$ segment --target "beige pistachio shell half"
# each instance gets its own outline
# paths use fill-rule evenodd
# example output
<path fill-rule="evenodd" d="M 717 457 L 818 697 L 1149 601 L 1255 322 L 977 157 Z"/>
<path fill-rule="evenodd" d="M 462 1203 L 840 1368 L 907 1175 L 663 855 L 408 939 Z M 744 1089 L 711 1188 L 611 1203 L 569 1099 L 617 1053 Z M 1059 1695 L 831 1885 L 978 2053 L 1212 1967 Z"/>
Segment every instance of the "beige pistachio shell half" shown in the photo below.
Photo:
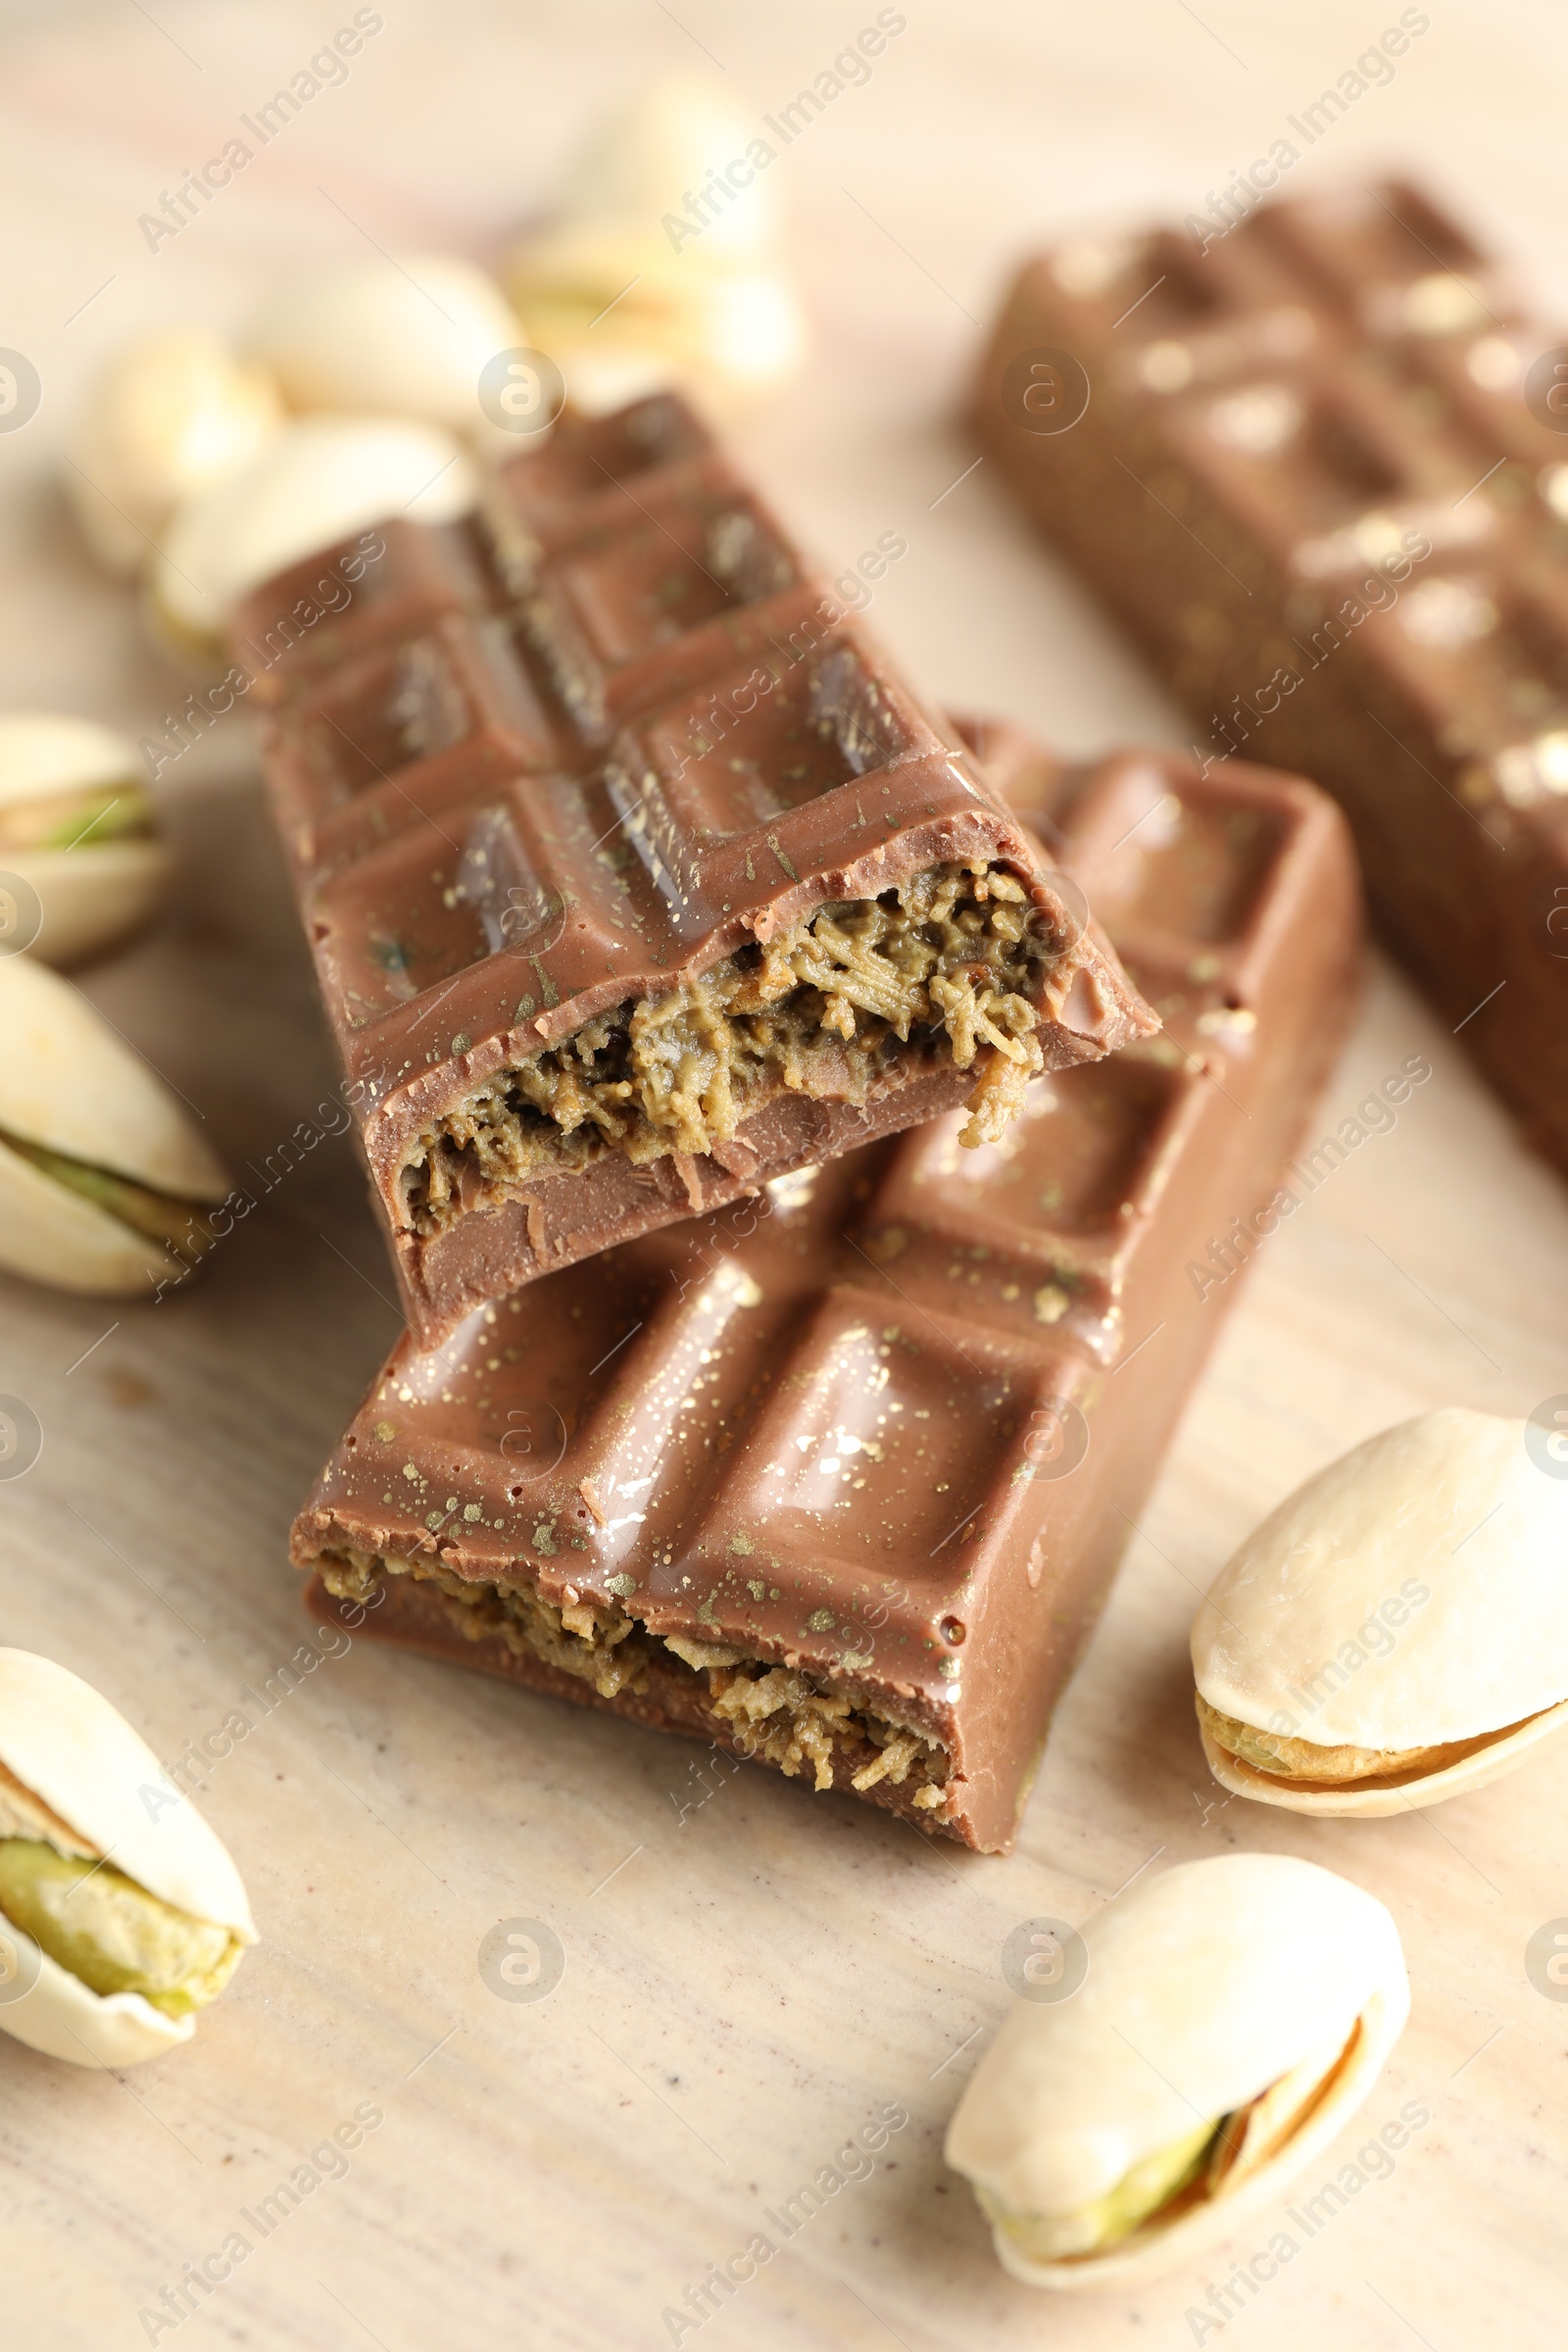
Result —
<path fill-rule="evenodd" d="M 0 716 L 0 823 L 17 806 L 95 788 L 142 787 L 142 760 L 130 739 L 96 722 L 70 715 L 47 713 L 19 713 Z"/>
<path fill-rule="evenodd" d="M 128 576 L 142 568 L 175 506 L 252 460 L 280 428 L 284 417 L 277 390 L 266 371 L 243 363 L 216 335 L 198 328 L 162 333 L 117 354 L 98 377 L 76 421 L 63 477 L 67 495 L 90 548 L 107 569 Z"/>
<path fill-rule="evenodd" d="M 104 950 L 136 926 L 152 909 L 172 867 L 171 852 L 159 833 L 139 752 L 127 738 L 90 721 L 67 715 L 27 713 L 0 717 L 0 875 L 16 875 L 37 895 L 42 918 L 36 939 L 21 943 L 50 963 L 67 964 Z"/>
<path fill-rule="evenodd" d="M 673 380 L 718 414 L 741 409 L 794 372 L 806 345 L 804 316 L 783 264 L 778 185 L 747 153 L 760 143 L 760 125 L 717 84 L 697 74 L 662 77 L 604 127 L 579 160 L 555 218 L 512 253 L 502 278 L 530 342 L 558 361 L 576 405 L 598 410 Z"/>
<path fill-rule="evenodd" d="M 689 254 L 701 267 L 753 269 L 773 264 L 782 248 L 780 189 L 765 168 L 700 208 L 688 203 L 762 135 L 758 122 L 716 77 L 681 71 L 656 77 L 626 105 L 606 118 L 581 151 L 565 181 L 546 237 L 605 245 L 612 243 Z M 665 218 L 692 221 L 702 233 L 690 239 L 669 236 Z"/>
<path fill-rule="evenodd" d="M 1233 1853 L 1180 1866 L 1141 1883 L 1093 1918 L 1083 1932 L 1089 1968 L 1076 1992 L 1057 2003 L 1017 2002 L 965 2090 L 947 2134 L 946 2159 L 974 2184 L 1004 2267 L 1024 2282 L 1062 2290 L 1122 2283 L 1177 2267 L 1273 2200 L 1361 2106 L 1408 2016 L 1408 1983 L 1396 1929 L 1385 1906 L 1338 1875 L 1291 1856 Z"/>
<path fill-rule="evenodd" d="M 404 262 L 376 261 L 325 273 L 282 288 L 251 331 L 248 348 L 272 371 L 292 409 L 420 418 L 470 434 L 482 426 L 477 381 L 488 362 L 523 342 L 518 322 L 495 281 L 470 262 L 449 257 L 411 256 Z"/>
<path fill-rule="evenodd" d="M 557 361 L 574 405 L 597 414 L 652 391 L 675 384 L 716 417 L 734 416 L 795 373 L 806 347 L 802 315 L 788 284 L 775 272 L 684 273 L 668 255 L 616 248 L 605 254 L 543 252 L 513 271 L 510 282 L 527 343 Z M 637 282 L 602 320 L 607 305 L 635 278 Z"/>
<path fill-rule="evenodd" d="M 0 1851 L 13 1842 L 105 1865 L 130 1884 L 131 1902 L 142 1891 L 179 1915 L 178 1925 L 225 1932 L 230 1948 L 225 1967 L 258 1937 L 243 1885 L 227 1851 L 190 1801 L 172 1787 L 152 1750 L 100 1692 L 66 1668 L 33 1652 L 0 1648 Z M 170 2014 L 137 1991 L 97 1992 L 39 1945 L 18 1922 L 0 1913 L 0 2029 L 50 2056 L 89 2067 L 118 2067 L 143 2060 L 191 2037 L 193 2015 Z"/>
<path fill-rule="evenodd" d="M 455 438 L 441 427 L 416 420 L 323 416 L 299 419 L 287 426 L 260 457 L 206 495 L 183 503 L 172 520 L 147 578 L 148 609 L 154 633 L 170 650 L 206 659 L 218 656 L 228 619 L 239 600 L 280 570 L 377 521 L 404 517 L 431 524 L 452 521 L 471 508 L 478 490 L 473 464 Z"/>
<path fill-rule="evenodd" d="M 1568 1722 L 1568 1479 L 1552 1475 L 1543 1434 L 1525 1422 L 1448 1407 L 1382 1432 L 1305 1482 L 1242 1544 L 1218 1578 L 1193 1625 L 1192 1651 L 1203 1750 L 1216 1779 L 1233 1792 L 1297 1811 L 1336 1816 L 1395 1814 L 1469 1791 L 1512 1770 Z"/>
<path fill-rule="evenodd" d="M 0 958 L 0 1266 L 60 1287 L 94 1294 L 134 1295 L 169 1277 L 177 1267 L 159 1241 L 109 1206 L 124 1184 L 172 1207 L 220 1201 L 229 1191 L 227 1176 L 179 1100 L 72 985 L 27 956 Z"/>
<path fill-rule="evenodd" d="M 69 967 L 99 956 L 138 929 L 157 906 L 172 869 L 172 855 L 167 843 L 159 838 L 115 840 L 98 846 L 12 853 L 0 846 L 0 867 L 23 880 L 36 895 L 43 918 L 31 952 L 48 962 Z"/>

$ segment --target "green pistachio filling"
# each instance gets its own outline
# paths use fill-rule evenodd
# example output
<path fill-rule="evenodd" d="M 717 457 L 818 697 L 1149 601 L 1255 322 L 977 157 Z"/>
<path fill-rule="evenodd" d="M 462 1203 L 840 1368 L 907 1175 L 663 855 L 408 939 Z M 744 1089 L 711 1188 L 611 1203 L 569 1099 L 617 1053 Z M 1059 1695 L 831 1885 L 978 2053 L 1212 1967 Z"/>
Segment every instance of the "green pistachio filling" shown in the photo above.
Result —
<path fill-rule="evenodd" d="M 56 795 L 0 808 L 0 847 L 10 850 L 47 850 L 96 847 L 113 840 L 148 838 L 155 832 L 152 799 L 141 785 L 128 779 L 75 794 Z"/>
<path fill-rule="evenodd" d="M 1036 2216 L 1015 2214 L 982 2190 L 979 2198 L 992 2223 L 1030 2260 L 1045 2262 L 1109 2251 L 1194 2184 L 1205 2170 L 1225 2119 L 1203 2123 L 1172 2145 L 1137 2162 L 1111 2190 L 1091 2204 L 1065 2216 Z"/>
<path fill-rule="evenodd" d="M 164 1246 L 188 1264 L 195 1265 L 212 1246 L 215 1238 L 198 1204 L 187 1202 L 0 1129 L 0 1144 L 29 1162 L 43 1174 L 99 1206 L 137 1233 Z"/>
<path fill-rule="evenodd" d="M 1450 1743 L 1391 1750 L 1345 1744 L 1322 1744 L 1253 1727 L 1213 1708 L 1199 1692 L 1197 1700 L 1199 1720 L 1218 1748 L 1257 1771 L 1287 1781 L 1333 1786 L 1441 1770 L 1503 1735 L 1503 1731 Z"/>
<path fill-rule="evenodd" d="M 1139 2161 L 1101 2198 L 1068 2214 L 1017 2214 L 977 2183 L 979 2201 L 998 2231 L 1031 2261 L 1046 2263 L 1105 2255 L 1148 2225 L 1170 2227 L 1200 2202 L 1231 2193 L 1267 2164 L 1319 2110 L 1357 2047 L 1362 2028 L 1358 2019 L 1347 2040 L 1338 2035 L 1306 2056 L 1253 2099 Z"/>
<path fill-rule="evenodd" d="M 135 1991 L 168 2016 L 180 2017 L 209 2003 L 221 1991 L 241 1956 L 243 1945 L 227 1927 L 198 1920 L 153 1895 L 109 1863 L 62 1854 L 40 1839 L 0 1838 L 0 1912 L 63 1968 L 99 1995 Z"/>

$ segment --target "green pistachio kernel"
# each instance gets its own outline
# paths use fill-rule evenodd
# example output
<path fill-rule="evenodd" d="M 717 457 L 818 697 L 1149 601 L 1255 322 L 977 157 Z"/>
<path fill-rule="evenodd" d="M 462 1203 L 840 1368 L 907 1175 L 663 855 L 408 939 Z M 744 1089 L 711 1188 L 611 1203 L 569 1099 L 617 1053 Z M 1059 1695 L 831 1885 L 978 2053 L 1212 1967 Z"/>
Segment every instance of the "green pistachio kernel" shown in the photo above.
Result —
<path fill-rule="evenodd" d="M 1180 2140 L 1135 2164 L 1112 2189 L 1094 2203 L 1066 2216 L 1018 2215 L 982 2196 L 989 2217 L 1029 2260 L 1048 2262 L 1071 2255 L 1101 2255 L 1115 2246 L 1188 2188 L 1201 2174 L 1223 2119 L 1202 2123 Z"/>
<path fill-rule="evenodd" d="M 92 787 L 76 794 L 55 795 L 0 809 L 0 846 L 16 850 L 89 849 L 117 839 L 148 838 L 155 828 L 152 799 L 141 785 L 128 779 L 117 783 Z"/>
<path fill-rule="evenodd" d="M 136 1992 L 167 2015 L 178 2017 L 207 2004 L 222 1990 L 244 1948 L 227 1927 L 198 1920 L 153 1895 L 109 1863 L 65 1855 L 41 1840 L 0 1838 L 0 1913 L 32 1937 L 43 1951 L 96 1993 Z"/>
<path fill-rule="evenodd" d="M 135 1232 L 164 1245 L 189 1264 L 196 1265 L 215 1239 L 201 1205 L 183 1200 L 0 1130 L 0 1144 L 29 1161 L 41 1173 L 102 1208 Z"/>

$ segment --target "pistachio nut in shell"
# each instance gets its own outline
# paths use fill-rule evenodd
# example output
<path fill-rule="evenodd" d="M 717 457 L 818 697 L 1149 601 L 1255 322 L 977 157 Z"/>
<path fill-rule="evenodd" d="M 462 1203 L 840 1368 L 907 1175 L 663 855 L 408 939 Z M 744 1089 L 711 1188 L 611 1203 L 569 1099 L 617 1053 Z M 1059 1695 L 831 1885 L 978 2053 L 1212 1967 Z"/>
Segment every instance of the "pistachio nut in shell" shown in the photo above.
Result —
<path fill-rule="evenodd" d="M 251 461 L 281 428 L 284 410 L 275 385 L 267 370 L 242 362 L 219 337 L 203 329 L 182 329 L 160 333 L 115 355 L 95 380 L 68 444 L 64 486 L 81 530 L 96 557 L 111 571 L 127 576 L 141 569 L 174 507 Z"/>
<path fill-rule="evenodd" d="M 0 2030 L 49 2055 L 88 2067 L 121 2067 L 151 2057 L 191 2037 L 195 2011 L 217 1995 L 257 1935 L 242 1883 L 228 1853 L 190 1801 L 172 1788 L 151 1749 L 98 1690 L 56 1662 L 26 1650 L 0 1648 Z"/>
<path fill-rule="evenodd" d="M 0 873 L 18 876 L 35 893 L 43 915 L 36 939 L 17 943 L 52 963 L 66 964 L 104 950 L 136 926 L 151 911 L 172 867 L 171 852 L 160 834 L 139 752 L 129 740 L 91 721 L 73 716 L 30 713 L 0 716 Z"/>
<path fill-rule="evenodd" d="M 578 407 L 602 409 L 675 380 L 712 412 L 734 413 L 792 374 L 806 346 L 804 317 L 783 263 L 779 193 L 759 154 L 769 144 L 721 84 L 683 73 L 661 78 L 604 126 L 579 159 L 554 217 L 513 251 L 502 275 L 529 343 L 554 357 Z"/>
<path fill-rule="evenodd" d="M 806 346 L 802 314 L 787 281 L 776 271 L 694 273 L 666 252 L 639 255 L 618 247 L 598 259 L 574 252 L 568 267 L 540 255 L 511 280 L 528 344 L 555 359 L 576 407 L 599 414 L 655 390 L 676 384 L 716 419 L 735 417 L 795 372 Z M 637 281 L 609 315 L 601 318 L 615 290 Z"/>
<path fill-rule="evenodd" d="M 1191 1642 L 1203 1749 L 1215 1778 L 1231 1791 L 1296 1811 L 1339 1816 L 1395 1814 L 1469 1791 L 1522 1764 L 1538 1744 L 1568 1725 L 1568 1485 L 1538 1468 L 1527 1447 L 1527 1423 L 1455 1407 L 1425 1414 L 1367 1441 L 1300 1486 L 1236 1551 L 1197 1615 Z"/>
<path fill-rule="evenodd" d="M 148 609 L 154 633 L 169 650 L 202 659 L 217 659 L 228 621 L 238 601 L 282 569 L 366 527 L 395 516 L 435 524 L 454 520 L 471 507 L 478 491 L 473 463 L 445 429 L 416 420 L 320 416 L 295 420 L 249 466 L 176 511 L 147 576 Z"/>
<path fill-rule="evenodd" d="M 418 418 L 472 434 L 483 426 L 477 382 L 488 362 L 523 341 L 517 320 L 495 281 L 475 265 L 456 257 L 410 256 L 402 264 L 386 259 L 353 265 L 280 288 L 247 338 L 250 351 L 270 368 L 295 412 L 326 411 Z"/>
<path fill-rule="evenodd" d="M 782 216 L 778 185 L 756 158 L 715 192 L 710 183 L 750 149 L 765 145 L 757 121 L 716 76 L 682 71 L 657 76 L 623 107 L 604 118 L 564 178 L 559 203 L 540 237 L 564 245 L 580 238 L 586 247 L 631 246 L 688 256 L 702 267 L 753 269 L 773 263 L 782 248 Z M 708 189 L 708 201 L 695 206 L 688 200 Z"/>
<path fill-rule="evenodd" d="M 212 1238 L 202 1207 L 225 1198 L 229 1179 L 180 1101 L 72 985 L 26 955 L 0 958 L 0 1267 L 58 1287 L 90 1294 L 130 1296 L 154 1288 L 198 1258 Z"/>
<path fill-rule="evenodd" d="M 1336 1874 L 1291 1856 L 1233 1853 L 1186 1864 L 1141 1882 L 1087 1923 L 1088 1973 L 1072 1998 L 1050 2004 L 1019 2000 L 976 2070 L 948 2130 L 946 2160 L 972 2181 L 1004 2267 L 1023 2282 L 1061 2289 L 1116 2284 L 1177 2267 L 1277 2197 L 1291 2179 L 1332 2140 L 1365 2099 L 1408 2014 L 1408 1983 L 1396 1929 L 1384 1905 Z"/>

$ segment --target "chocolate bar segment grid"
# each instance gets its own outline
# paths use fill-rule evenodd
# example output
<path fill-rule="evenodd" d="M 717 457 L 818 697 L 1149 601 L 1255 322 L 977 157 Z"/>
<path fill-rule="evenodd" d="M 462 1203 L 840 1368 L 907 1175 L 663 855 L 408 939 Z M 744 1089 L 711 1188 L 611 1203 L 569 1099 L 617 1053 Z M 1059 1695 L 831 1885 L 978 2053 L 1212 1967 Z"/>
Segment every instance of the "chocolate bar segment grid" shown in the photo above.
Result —
<path fill-rule="evenodd" d="M 771 1177 L 970 1100 L 979 1133 L 1000 1126 L 1028 1073 L 1109 1052 L 1155 1025 L 965 748 L 809 570 L 787 535 L 680 402 L 661 396 L 603 420 L 563 419 L 543 451 L 514 460 L 491 490 L 482 531 L 386 529 L 370 601 L 304 626 L 275 661 L 264 744 L 270 785 L 411 1323 L 428 1345 L 478 1304 L 618 1240 L 753 1194 Z M 276 612 L 334 561 L 333 551 L 260 590 L 236 625 L 236 650 L 277 638 Z M 941 959 L 909 976 L 922 939 Z"/>
<path fill-rule="evenodd" d="M 1127 755 L 1086 771 L 1046 760 L 1013 729 L 995 729 L 981 748 L 1015 808 L 1072 867 L 1164 1020 L 1166 1033 L 1101 1062 L 1036 1080 L 1020 1118 L 996 1145 L 961 1151 L 958 1115 L 771 1182 L 760 1199 L 625 1245 L 481 1309 L 436 1351 L 400 1344 L 294 1528 L 293 1552 L 322 1617 L 652 1726 L 693 1734 L 824 1788 L 847 1788 L 983 1851 L 1010 1845 L 1056 1700 L 1236 1284 L 1217 1285 L 1209 1251 L 1270 1228 L 1266 1204 L 1347 1024 L 1353 996 L 1359 904 L 1348 837 L 1333 804 L 1301 782 L 1240 765 L 1206 779 L 1168 755 Z"/>
<path fill-rule="evenodd" d="M 1198 726 L 1197 756 L 1222 761 L 1244 753 L 1303 770 L 1335 791 L 1351 818 L 1378 924 L 1544 1152 L 1568 1168 L 1568 364 L 1554 373 L 1556 334 L 1531 322 L 1505 273 L 1419 189 L 1393 181 L 1263 206 L 1202 250 L 1185 233 L 1073 240 L 1027 263 L 1012 285 L 974 388 L 980 436 L 1024 505 L 1057 539 L 1160 667 Z M 1088 407 L 1069 430 L 1050 431 L 1065 353 L 1089 377 Z"/>

